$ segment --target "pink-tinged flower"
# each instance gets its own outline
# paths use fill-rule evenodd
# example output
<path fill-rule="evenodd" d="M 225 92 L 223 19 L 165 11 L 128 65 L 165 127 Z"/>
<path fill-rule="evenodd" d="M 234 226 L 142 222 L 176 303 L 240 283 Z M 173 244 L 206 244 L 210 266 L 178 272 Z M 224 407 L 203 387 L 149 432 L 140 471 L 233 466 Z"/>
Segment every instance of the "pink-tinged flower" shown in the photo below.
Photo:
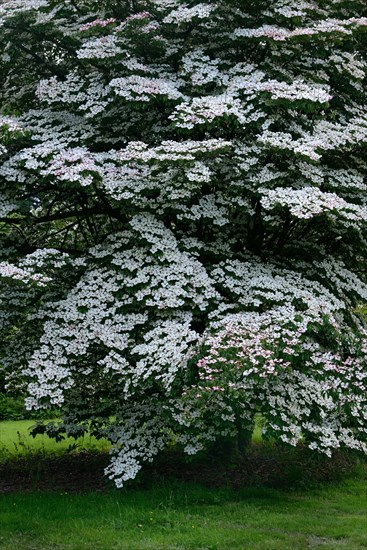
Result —
<path fill-rule="evenodd" d="M 125 21 L 125 22 L 129 22 L 129 21 L 145 19 L 150 17 L 150 13 L 148 11 L 144 11 L 132 15 L 126 18 Z"/>
<path fill-rule="evenodd" d="M 97 19 L 91 22 L 81 26 L 79 29 L 82 32 L 86 31 L 92 28 L 98 27 L 102 27 L 102 28 L 112 24 L 116 22 L 116 19 L 112 18 L 111 18 L 103 20 L 104 19 Z"/>

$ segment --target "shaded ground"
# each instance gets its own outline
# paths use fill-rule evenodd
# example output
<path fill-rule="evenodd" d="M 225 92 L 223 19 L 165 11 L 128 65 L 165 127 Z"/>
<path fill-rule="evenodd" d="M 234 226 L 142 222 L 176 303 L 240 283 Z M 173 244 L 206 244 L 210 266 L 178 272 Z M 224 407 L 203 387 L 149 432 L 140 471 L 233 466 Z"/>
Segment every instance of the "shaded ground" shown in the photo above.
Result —
<path fill-rule="evenodd" d="M 80 492 L 91 490 L 106 490 L 107 487 L 103 469 L 108 465 L 109 457 L 107 453 L 84 453 L 67 454 L 59 456 L 37 454 L 8 460 L 0 464 L 0 494 L 16 492 L 25 492 L 47 490 L 55 491 Z"/>
<path fill-rule="evenodd" d="M 364 463 L 360 465 L 355 457 L 339 453 L 331 460 L 320 457 L 306 448 L 290 449 L 278 447 L 262 442 L 260 426 L 257 426 L 253 436 L 253 442 L 246 454 L 234 460 L 228 461 L 228 451 L 223 447 L 214 455 L 190 458 L 173 449 L 164 453 L 151 465 L 145 466 L 133 484 L 135 486 L 148 487 L 158 481 L 172 479 L 188 482 L 196 482 L 209 487 L 228 487 L 237 488 L 252 486 L 283 487 L 305 487 L 322 482 L 341 479 L 357 469 L 362 470 L 366 467 Z M 38 436 L 34 439 L 29 434 L 29 428 L 35 421 L 0 422 L 0 494 L 49 490 L 53 491 L 77 493 L 88 491 L 108 491 L 113 485 L 104 475 L 104 469 L 109 463 L 108 442 L 87 436 L 76 441 L 70 438 L 58 443 L 46 436 Z"/>
<path fill-rule="evenodd" d="M 214 459 L 203 458 L 189 461 L 181 453 L 174 451 L 166 452 L 153 465 L 145 466 L 135 482 L 135 486 L 147 487 L 160 480 L 174 479 L 186 482 L 196 482 L 209 487 L 221 487 L 228 486 L 235 488 L 250 486 L 285 487 L 295 486 L 301 487 L 328 481 L 341 479 L 357 469 L 362 470 L 365 466 L 357 462 L 355 458 L 342 454 L 336 455 L 332 461 L 319 458 L 305 449 L 291 450 L 280 449 L 258 445 L 253 445 L 246 455 L 230 463 L 218 458 Z M 74 493 L 83 492 L 91 490 L 104 491 L 111 489 L 112 485 L 105 477 L 103 472 L 109 461 L 108 453 L 83 451 L 67 453 L 57 456 L 41 453 L 28 454 L 22 457 L 10 458 L 0 463 L 0 494 L 16 492 L 24 492 L 46 490 Z"/>

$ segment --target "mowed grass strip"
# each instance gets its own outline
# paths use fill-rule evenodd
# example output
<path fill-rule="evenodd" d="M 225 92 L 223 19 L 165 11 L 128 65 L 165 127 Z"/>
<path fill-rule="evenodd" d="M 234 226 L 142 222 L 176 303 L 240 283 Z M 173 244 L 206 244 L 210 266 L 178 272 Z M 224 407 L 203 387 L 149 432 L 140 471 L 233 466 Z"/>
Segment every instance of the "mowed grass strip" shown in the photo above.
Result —
<path fill-rule="evenodd" d="M 91 450 L 108 451 L 110 444 L 106 439 L 98 439 L 89 435 L 76 439 L 70 437 L 58 442 L 50 438 L 46 435 L 38 435 L 34 438 L 30 435 L 29 430 L 36 422 L 32 420 L 25 420 L 21 421 L 4 421 L 0 422 L 0 458 L 5 457 L 21 455 L 41 451 L 52 453 L 58 453 L 69 449 L 74 446 L 78 449 L 85 450 Z M 262 438 L 261 435 L 261 427 L 257 424 L 254 431 L 253 438 L 253 442 L 260 442 Z"/>
<path fill-rule="evenodd" d="M 76 495 L 49 493 L 0 495 L 0 548 L 6 550 L 20 549 L 29 550 L 73 549 L 106 550 L 116 549 L 125 550 L 245 550 L 292 550 L 318 548 L 325 550 L 347 549 L 352 550 L 367 548 L 367 498 L 366 485 L 363 480 L 349 480 L 337 486 L 323 487 L 317 490 L 287 492 L 268 489 L 245 489 L 236 492 L 230 489 L 208 489 L 199 485 L 170 482 L 146 489 L 134 488 L 106 493 L 92 493 Z"/>
<path fill-rule="evenodd" d="M 96 438 L 89 435 L 76 439 L 72 438 L 66 438 L 59 443 L 45 435 L 38 435 L 34 438 L 30 435 L 29 430 L 36 422 L 32 420 L 25 420 L 23 421 L 6 421 L 0 422 L 0 458 L 6 458 L 20 456 L 32 453 L 42 452 L 49 453 L 61 453 L 73 448 L 84 450 L 92 450 L 107 451 L 110 447 L 109 441 L 103 439 L 97 440 Z"/>

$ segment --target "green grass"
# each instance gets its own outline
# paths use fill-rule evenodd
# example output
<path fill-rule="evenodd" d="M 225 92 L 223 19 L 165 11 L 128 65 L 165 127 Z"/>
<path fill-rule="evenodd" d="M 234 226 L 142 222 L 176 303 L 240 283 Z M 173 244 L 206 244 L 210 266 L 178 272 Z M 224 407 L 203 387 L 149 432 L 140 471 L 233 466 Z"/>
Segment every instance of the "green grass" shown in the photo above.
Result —
<path fill-rule="evenodd" d="M 185 550 L 297 550 L 315 548 L 326 550 L 346 549 L 351 550 L 367 548 L 367 496 L 365 482 L 352 479 L 337 486 L 324 487 L 317 490 L 288 492 L 265 489 L 248 489 L 235 492 L 229 489 L 206 489 L 198 485 L 173 482 L 147 489 L 135 489 L 78 495 L 43 493 L 0 496 L 0 548 L 6 550 L 49 550 L 53 549 L 90 550 Z"/>
<path fill-rule="evenodd" d="M 151 481 L 146 485 L 133 485 L 126 489 L 77 494 L 65 491 L 22 493 L 0 495 L 0 550 L 258 550 L 298 550 L 318 548 L 322 550 L 350 550 L 367 549 L 367 501 L 366 472 L 364 466 L 355 477 L 338 484 L 321 485 L 308 489 L 279 490 L 255 487 L 236 490 L 232 488 L 206 488 L 198 484 L 167 480 Z M 33 440 L 27 432 L 33 421 L 0 422 L 0 451 L 10 454 L 17 463 L 17 456 L 25 454 L 36 459 L 38 450 L 53 454 L 63 453 L 74 440 L 57 443 L 42 435 Z M 78 442 L 81 448 L 90 449 L 102 448 L 107 442 L 98 442 L 93 438 L 87 437 Z M 253 437 L 256 442 L 261 438 L 258 427 Z M 25 444 L 19 446 L 18 431 Z"/>
<path fill-rule="evenodd" d="M 107 440 L 103 439 L 99 440 L 91 436 L 85 436 L 76 440 L 72 438 L 67 438 L 59 443 L 45 435 L 37 435 L 34 439 L 29 433 L 29 428 L 35 424 L 34 420 L 24 420 L 22 421 L 6 421 L 0 422 L 0 460 L 2 456 L 17 456 L 39 451 L 53 453 L 57 453 L 62 452 L 75 445 L 77 449 L 96 450 L 108 450 L 110 446 Z M 253 441 L 257 442 L 261 441 L 261 428 L 256 424 L 253 436 Z"/>
<path fill-rule="evenodd" d="M 98 440 L 94 437 L 88 435 L 76 440 L 70 438 L 57 442 L 45 435 L 37 435 L 34 439 L 29 433 L 29 428 L 35 424 L 36 421 L 28 420 L 22 421 L 10 421 L 0 422 L 0 461 L 2 457 L 9 457 L 39 452 L 43 452 L 56 454 L 64 452 L 74 446 L 78 449 L 95 450 L 107 450 L 110 444 L 105 440 Z"/>

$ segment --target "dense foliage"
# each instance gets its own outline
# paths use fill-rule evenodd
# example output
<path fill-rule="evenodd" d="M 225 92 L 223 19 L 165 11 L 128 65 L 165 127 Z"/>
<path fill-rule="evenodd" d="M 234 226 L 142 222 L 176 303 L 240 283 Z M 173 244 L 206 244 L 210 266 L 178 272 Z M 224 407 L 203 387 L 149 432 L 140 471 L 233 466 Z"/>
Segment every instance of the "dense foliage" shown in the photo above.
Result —
<path fill-rule="evenodd" d="M 6 394 L 0 393 L 0 422 L 5 421 L 32 420 L 48 420 L 58 414 L 59 414 L 59 410 L 55 407 L 54 409 L 38 409 L 37 411 L 31 410 L 27 410 L 25 407 L 24 398 L 20 396 L 18 397 L 14 397 Z M 3 444 L 3 437 L 1 437 L 0 443 Z"/>
<path fill-rule="evenodd" d="M 172 440 L 193 454 L 222 438 L 236 438 L 240 447 L 246 443 L 257 411 L 263 416 L 265 436 L 292 446 L 304 440 L 310 448 L 329 455 L 339 446 L 367 452 L 366 331 L 354 308 L 367 300 L 367 287 L 363 281 L 366 249 L 365 226 L 367 219 L 366 176 L 367 123 L 366 94 L 367 5 L 364 0 L 217 0 L 210 2 L 171 0 L 7 0 L 0 5 L 1 89 L 0 243 L 2 359 L 9 387 L 28 387 L 28 408 L 63 406 L 63 423 L 47 427 L 54 435 L 58 429 L 77 435 L 89 428 L 115 443 L 108 473 L 118 485 L 135 476 L 144 460 L 150 460 Z"/>

